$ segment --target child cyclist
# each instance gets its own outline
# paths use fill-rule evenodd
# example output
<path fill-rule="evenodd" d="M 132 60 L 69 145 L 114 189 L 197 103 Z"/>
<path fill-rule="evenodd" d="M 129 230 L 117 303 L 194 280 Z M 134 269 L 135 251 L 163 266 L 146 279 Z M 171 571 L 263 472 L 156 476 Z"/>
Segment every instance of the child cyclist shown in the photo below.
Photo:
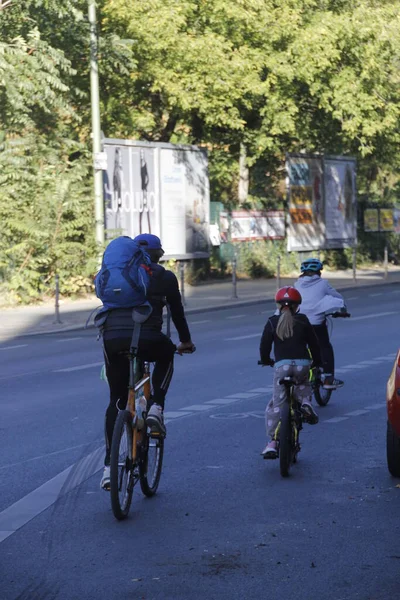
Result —
<path fill-rule="evenodd" d="M 265 325 L 260 344 L 260 357 L 263 364 L 274 366 L 273 398 L 267 406 L 265 418 L 268 443 L 262 453 L 263 458 L 277 458 L 277 443 L 275 439 L 275 433 L 280 417 L 280 410 L 286 399 L 286 387 L 279 384 L 279 380 L 286 376 L 291 376 L 296 382 L 294 389 L 295 396 L 300 401 L 305 420 L 311 424 L 315 424 L 319 421 L 312 405 L 312 392 L 309 380 L 309 373 L 311 361 L 309 351 L 310 350 L 313 363 L 318 368 L 321 364 L 320 347 L 315 333 L 308 319 L 305 315 L 298 312 L 302 299 L 300 293 L 293 287 L 288 286 L 279 289 L 275 298 L 280 313 L 270 317 Z M 274 344 L 275 361 L 269 357 Z"/>
<path fill-rule="evenodd" d="M 331 311 L 343 309 L 345 306 L 343 296 L 333 288 L 330 285 L 326 279 L 321 278 L 321 272 L 323 268 L 323 264 L 318 258 L 310 258 L 305 260 L 301 264 L 301 275 L 294 285 L 301 295 L 303 300 L 301 310 L 308 318 L 313 327 L 318 339 L 320 345 L 323 365 L 324 377 L 323 388 L 333 390 L 343 386 L 344 382 L 334 377 L 334 352 L 330 341 L 326 318 L 326 314 Z"/>

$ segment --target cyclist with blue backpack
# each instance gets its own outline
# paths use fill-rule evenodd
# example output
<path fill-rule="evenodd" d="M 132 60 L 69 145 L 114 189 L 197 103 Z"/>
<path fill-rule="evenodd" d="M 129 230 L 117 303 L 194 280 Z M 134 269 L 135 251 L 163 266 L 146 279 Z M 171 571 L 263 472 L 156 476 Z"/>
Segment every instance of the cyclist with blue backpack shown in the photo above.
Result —
<path fill-rule="evenodd" d="M 301 275 L 293 286 L 300 292 L 302 299 L 301 312 L 307 316 L 314 329 L 320 345 L 322 358 L 324 376 L 323 389 L 333 390 L 343 386 L 344 382 L 334 377 L 334 353 L 332 345 L 330 341 L 326 318 L 326 315 L 341 309 L 345 307 L 343 296 L 332 287 L 330 285 L 327 280 L 321 278 L 321 272 L 323 268 L 323 264 L 319 259 L 313 258 L 305 259 L 301 264 Z"/>
<path fill-rule="evenodd" d="M 114 426 L 118 411 L 125 408 L 128 397 L 129 361 L 126 352 L 130 349 L 133 337 L 134 326 L 132 309 L 146 305 L 150 313 L 147 319 L 141 324 L 137 352 L 142 360 L 155 363 L 152 379 L 153 395 L 148 409 L 147 424 L 161 433 L 165 433 L 163 413 L 166 394 L 172 378 L 175 351 L 181 354 L 194 352 L 195 347 L 192 342 L 181 299 L 177 278 L 173 273 L 158 264 L 164 253 L 160 240 L 156 235 L 142 234 L 133 239 L 123 235 L 109 243 L 103 257 L 102 268 L 96 277 L 96 293 L 103 303 L 103 308 L 95 320 L 102 333 L 106 366 L 106 374 L 110 389 L 110 399 L 105 418 L 105 430 L 106 446 L 105 465 L 101 483 L 103 489 L 108 490 L 110 485 L 110 451 Z M 180 343 L 177 348 L 162 331 L 163 317 L 163 307 L 169 304 L 172 320 L 179 334 Z"/>

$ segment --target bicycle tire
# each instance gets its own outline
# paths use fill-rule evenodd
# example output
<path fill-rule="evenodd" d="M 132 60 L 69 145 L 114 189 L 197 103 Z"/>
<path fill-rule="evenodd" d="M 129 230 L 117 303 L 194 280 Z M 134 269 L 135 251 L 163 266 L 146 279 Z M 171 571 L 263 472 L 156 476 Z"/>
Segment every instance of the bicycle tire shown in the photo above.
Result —
<path fill-rule="evenodd" d="M 314 390 L 313 388 L 314 396 L 316 401 L 319 406 L 326 406 L 328 403 L 331 397 L 332 393 L 333 390 L 326 390 L 322 387 L 320 383 L 315 382 L 314 385 Z"/>
<path fill-rule="evenodd" d="M 157 491 L 161 477 L 164 451 L 164 437 L 162 436 L 156 438 L 149 435 L 146 435 L 144 444 L 141 449 L 141 458 L 139 462 L 139 476 L 141 489 L 144 495 L 148 497 L 151 497 L 155 495 Z M 149 467 L 149 453 L 153 454 L 153 448 L 154 450 L 154 466 L 152 460 L 152 466 Z"/>
<path fill-rule="evenodd" d="M 111 447 L 110 468 L 110 490 L 112 511 L 117 520 L 123 520 L 128 516 L 133 494 L 133 483 L 132 444 L 133 437 L 132 424 L 132 414 L 127 410 L 119 412 L 115 423 Z M 126 438 L 124 455 L 120 456 L 121 444 L 125 434 Z"/>
<path fill-rule="evenodd" d="M 279 434 L 279 450 L 280 472 L 282 477 L 288 477 L 291 465 L 293 461 L 293 454 L 294 452 L 292 430 L 292 422 L 289 403 L 286 401 L 281 410 L 281 420 Z"/>

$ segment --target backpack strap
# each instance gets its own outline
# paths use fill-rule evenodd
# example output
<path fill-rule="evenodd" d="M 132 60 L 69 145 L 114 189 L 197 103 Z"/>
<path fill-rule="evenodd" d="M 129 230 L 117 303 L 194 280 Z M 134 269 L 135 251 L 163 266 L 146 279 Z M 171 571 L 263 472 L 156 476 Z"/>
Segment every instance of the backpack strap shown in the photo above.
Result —
<path fill-rule="evenodd" d="M 142 324 L 149 318 L 153 310 L 152 306 L 147 302 L 139 307 L 134 308 L 132 312 L 132 318 L 134 322 L 133 334 L 132 335 L 130 350 L 133 355 L 137 353 L 140 335 L 141 329 Z"/>

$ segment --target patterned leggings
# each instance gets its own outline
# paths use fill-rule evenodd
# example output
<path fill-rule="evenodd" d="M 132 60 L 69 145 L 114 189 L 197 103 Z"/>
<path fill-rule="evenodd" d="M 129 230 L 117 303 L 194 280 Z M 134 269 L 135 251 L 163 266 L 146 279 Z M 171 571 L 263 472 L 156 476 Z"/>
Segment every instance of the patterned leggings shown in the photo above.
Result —
<path fill-rule="evenodd" d="M 277 426 L 280 418 L 280 411 L 282 406 L 286 400 L 286 390 L 285 386 L 279 384 L 279 380 L 287 376 L 293 377 L 297 384 L 294 388 L 294 393 L 296 398 L 301 404 L 305 401 L 311 404 L 312 392 L 309 380 L 309 365 L 296 365 L 294 362 L 291 364 L 282 365 L 274 369 L 273 393 L 273 397 L 266 407 L 265 416 L 266 430 L 268 438 L 273 438 Z"/>

